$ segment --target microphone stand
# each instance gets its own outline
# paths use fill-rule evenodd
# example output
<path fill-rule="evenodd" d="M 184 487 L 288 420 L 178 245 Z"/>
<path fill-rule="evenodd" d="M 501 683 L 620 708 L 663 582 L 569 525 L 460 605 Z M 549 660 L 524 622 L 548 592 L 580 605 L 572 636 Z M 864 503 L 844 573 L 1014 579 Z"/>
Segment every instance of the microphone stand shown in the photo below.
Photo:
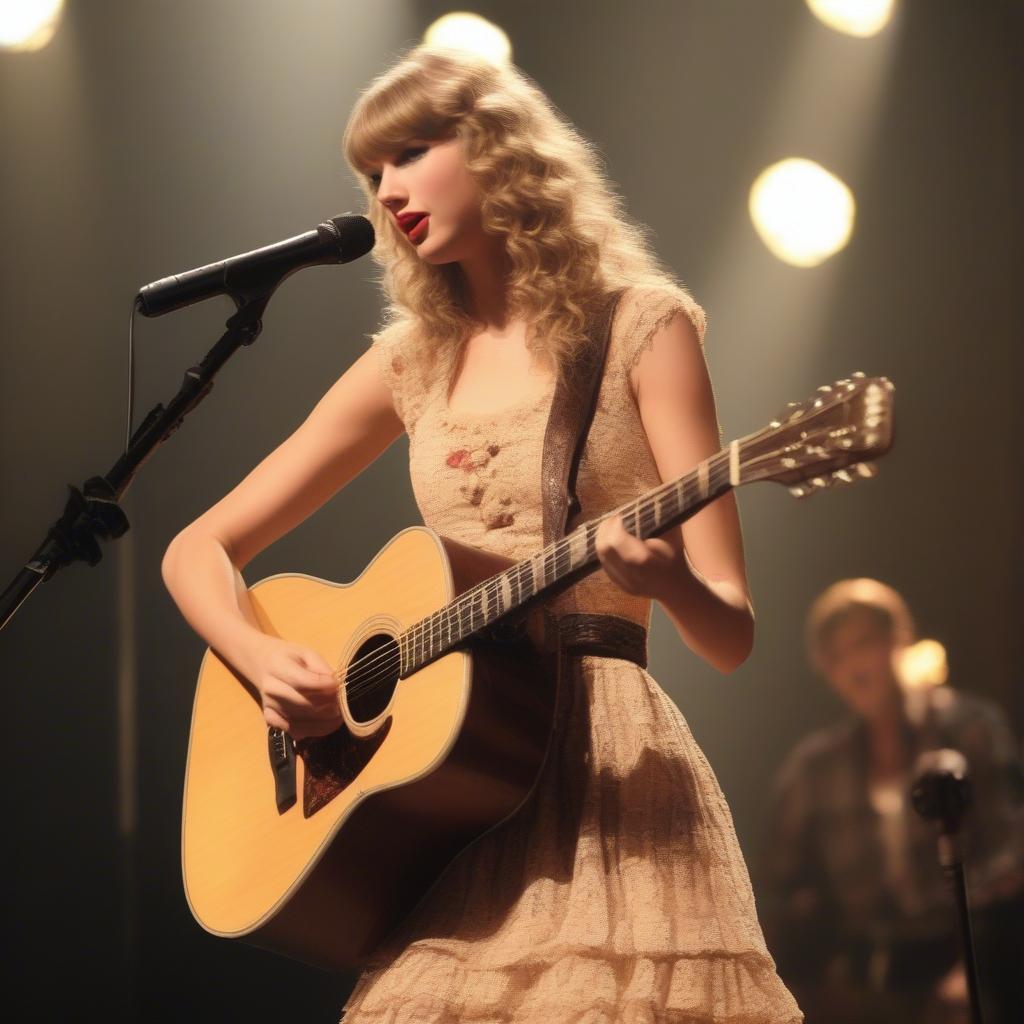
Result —
<path fill-rule="evenodd" d="M 215 375 L 240 346 L 254 343 L 262 329 L 262 315 L 281 278 L 277 278 L 247 292 L 231 293 L 237 311 L 226 322 L 226 331 L 201 361 L 187 370 L 181 387 L 167 407 L 159 403 L 150 411 L 132 436 L 129 446 L 106 475 L 87 478 L 81 490 L 69 484 L 70 494 L 60 517 L 49 530 L 41 545 L 0 595 L 0 630 L 4 627 L 38 585 L 49 580 L 59 569 L 79 560 L 95 567 L 102 557 L 99 541 L 120 538 L 129 528 L 129 522 L 118 502 L 141 466 L 159 445 L 169 437 L 212 388 Z"/>
<path fill-rule="evenodd" d="M 948 748 L 924 753 L 919 759 L 911 797 L 914 807 L 923 818 L 939 821 L 939 833 L 937 841 L 939 862 L 951 884 L 957 913 L 961 947 L 968 986 L 971 1024 L 983 1024 L 980 990 L 960 837 L 960 825 L 972 798 L 966 760 L 960 752 Z"/>

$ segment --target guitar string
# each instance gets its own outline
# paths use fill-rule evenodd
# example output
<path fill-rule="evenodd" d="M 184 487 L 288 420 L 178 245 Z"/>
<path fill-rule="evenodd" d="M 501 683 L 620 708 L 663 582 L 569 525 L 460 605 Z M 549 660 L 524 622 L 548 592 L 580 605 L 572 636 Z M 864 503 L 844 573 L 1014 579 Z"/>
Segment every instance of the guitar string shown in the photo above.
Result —
<path fill-rule="evenodd" d="M 692 481 L 689 475 L 654 490 L 639 501 L 627 503 L 616 510 L 582 524 L 576 531 L 552 545 L 549 553 L 542 558 L 539 553 L 480 583 L 459 595 L 448 607 L 449 611 L 439 610 L 402 633 L 407 647 L 433 647 L 435 634 L 443 639 L 446 632 L 451 639 L 453 632 L 462 628 L 462 613 L 468 611 L 472 633 L 472 617 L 476 613 L 471 600 L 479 594 L 482 599 L 497 598 L 500 577 L 516 570 L 519 575 L 519 587 L 526 583 L 522 576 L 529 570 L 531 574 L 538 564 L 546 575 L 548 563 L 556 574 L 568 567 L 565 559 L 570 558 L 575 535 L 582 532 L 587 557 L 591 556 L 592 533 L 601 521 L 635 504 L 639 512 L 639 524 L 643 529 L 657 524 L 654 505 L 673 492 L 683 491 Z M 348 673 L 350 677 L 347 693 L 350 698 L 355 698 L 383 681 L 373 676 L 366 677 L 367 671 L 384 661 L 393 662 L 397 653 L 400 664 L 402 654 L 400 638 L 398 643 L 384 645 L 372 654 L 352 662 L 347 669 L 336 670 L 333 675 L 336 680 Z M 743 460 L 748 470 L 775 457 L 775 452 Z M 712 489 L 722 482 L 720 465 L 709 471 L 709 484 Z M 557 576 L 543 586 L 559 581 Z"/>
<path fill-rule="evenodd" d="M 418 647 L 432 647 L 435 637 L 451 636 L 454 628 L 462 625 L 462 612 L 468 608 L 471 614 L 475 614 L 470 602 L 477 598 L 498 600 L 502 577 L 521 566 L 518 570 L 520 589 L 525 582 L 523 575 L 539 557 L 534 555 L 534 559 L 524 560 L 481 582 L 461 594 L 448 606 L 451 610 L 447 612 L 435 611 L 422 622 L 410 627 L 395 640 L 401 640 L 404 636 L 406 646 L 414 649 Z M 390 643 L 384 651 L 379 650 L 351 663 L 346 671 L 350 676 L 371 667 L 385 659 L 393 660 L 397 647 Z M 562 552 L 554 553 L 554 563 L 564 567 L 564 559 L 560 558 Z M 344 675 L 346 670 L 341 669 L 334 673 L 336 677 Z M 543 561 L 553 561 L 550 553 Z M 358 687 L 353 687 L 351 693 L 355 694 Z"/>
<path fill-rule="evenodd" d="M 592 552 L 593 535 L 600 522 L 634 506 L 633 524 L 643 530 L 658 524 L 658 506 L 663 498 L 671 494 L 681 495 L 684 505 L 686 501 L 686 488 L 694 483 L 698 470 L 683 477 L 658 487 L 640 499 L 631 500 L 618 508 L 587 522 L 551 546 L 551 551 L 542 560 L 539 553 L 462 593 L 448 607 L 449 611 L 439 610 L 399 636 L 406 636 L 406 645 L 432 647 L 435 633 L 443 639 L 445 631 L 451 639 L 454 630 L 462 628 L 462 610 L 469 610 L 471 627 L 474 610 L 468 598 L 480 592 L 481 597 L 496 596 L 493 592 L 499 584 L 499 576 L 518 570 L 520 587 L 524 585 L 523 575 L 528 569 L 532 577 L 535 565 L 540 564 L 543 572 L 549 561 L 556 574 L 566 568 L 571 568 L 572 537 L 582 531 L 588 559 Z M 386 664 L 392 668 L 396 655 L 401 669 L 402 646 L 399 637 L 395 643 L 386 644 L 372 654 L 352 662 L 347 669 L 335 671 L 334 678 L 349 676 L 346 694 L 348 701 L 364 695 L 380 686 L 397 682 L 389 673 L 385 676 L 370 671 Z M 728 450 L 724 449 L 708 459 L 708 492 L 715 490 L 724 480 Z M 773 457 L 773 452 L 743 460 L 747 470 Z"/>
<path fill-rule="evenodd" d="M 489 606 L 498 606 L 501 598 L 501 583 L 499 574 L 458 595 L 457 601 L 450 605 L 451 611 L 431 616 L 427 625 L 412 627 L 403 634 L 406 650 L 433 650 L 435 638 L 451 638 L 456 631 L 461 631 L 463 624 L 463 612 L 468 610 L 470 622 L 477 613 L 472 603 L 478 597 Z M 394 641 L 370 655 L 352 662 L 347 671 L 348 681 L 346 692 L 349 699 L 354 699 L 374 688 L 381 682 L 390 682 L 390 675 L 382 680 L 370 672 L 385 661 L 392 670 L 397 655 L 400 666 L 403 640 L 396 637 Z M 571 564 L 566 557 L 569 553 L 567 548 L 548 555 L 543 562 L 550 564 L 556 573 Z M 517 572 L 520 592 L 525 588 L 526 581 L 523 577 L 529 574 L 532 560 L 527 560 Z M 335 677 L 346 675 L 346 670 L 339 670 Z M 517 568 L 512 565 L 507 572 Z M 511 607 L 507 611 L 515 610 Z"/>
<path fill-rule="evenodd" d="M 390 684 L 393 678 L 390 673 L 386 676 L 368 672 L 386 662 L 391 669 L 397 653 L 400 668 L 402 651 L 400 642 L 385 645 L 372 654 L 352 662 L 348 668 L 349 682 L 345 693 L 350 701 L 383 684 Z M 578 528 L 585 531 L 588 558 L 592 551 L 593 535 L 599 522 L 616 514 L 621 510 L 636 505 L 635 524 L 642 530 L 658 525 L 657 505 L 666 495 L 683 490 L 685 499 L 685 487 L 688 476 L 655 489 L 639 501 L 632 501 Z M 454 627 L 461 628 L 461 610 L 456 611 L 457 606 L 476 591 L 484 591 L 498 580 L 494 577 L 461 594 L 458 600 L 448 607 L 454 610 L 444 613 L 437 623 L 437 634 L 443 638 L 446 627 L 450 639 Z M 542 560 L 537 556 L 518 565 L 532 568 L 537 561 L 545 564 L 550 561 L 556 573 L 572 566 L 570 535 L 555 543 L 551 553 Z M 709 490 L 723 482 L 719 466 L 715 466 L 709 474 Z M 434 638 L 432 629 L 417 638 L 432 647 Z M 334 677 L 346 674 L 344 670 L 339 670 Z M 473 612 L 472 604 L 466 604 L 472 616 Z"/>
<path fill-rule="evenodd" d="M 450 611 L 436 612 L 428 618 L 428 623 L 440 614 L 432 626 L 410 626 L 406 643 L 423 644 L 432 648 L 435 631 L 443 640 L 445 632 L 451 637 L 454 629 L 462 629 L 462 609 L 468 609 L 472 618 L 474 608 L 468 599 L 479 593 L 482 597 L 493 596 L 501 573 L 464 592 L 449 607 Z M 662 485 L 638 500 L 633 500 L 576 528 L 583 533 L 586 557 L 592 555 L 594 534 L 599 523 L 634 505 L 636 509 L 632 516 L 641 531 L 657 524 L 658 516 L 657 507 L 665 496 L 682 491 L 684 500 L 687 483 L 693 473 L 682 478 Z M 351 663 L 346 670 L 337 670 L 333 677 L 348 675 L 347 697 L 352 700 L 383 683 L 391 681 L 390 677 L 367 676 L 367 672 L 385 662 L 391 667 L 397 654 L 401 663 L 401 640 L 385 645 L 368 655 Z M 518 568 L 520 589 L 525 582 L 521 577 L 528 569 L 532 577 L 535 564 L 540 564 L 543 572 L 550 561 L 555 574 L 572 567 L 571 551 L 574 532 L 551 545 L 551 552 L 541 560 L 540 553 L 509 568 L 505 574 Z M 720 484 L 720 467 L 716 465 L 709 472 L 709 483 Z"/>
<path fill-rule="evenodd" d="M 552 545 L 549 553 L 541 558 L 540 553 L 509 568 L 506 573 L 518 570 L 520 588 L 524 582 L 522 575 L 528 568 L 531 576 L 538 563 L 546 574 L 549 561 L 556 576 L 551 582 L 557 582 L 559 572 L 572 567 L 571 552 L 575 534 L 582 531 L 586 557 L 590 558 L 596 527 L 600 522 L 634 506 L 632 521 L 641 531 L 658 524 L 658 507 L 663 498 L 671 494 L 681 495 L 685 505 L 686 486 L 693 483 L 693 473 L 655 489 L 641 499 L 629 502 L 578 527 L 576 531 Z M 469 610 L 471 632 L 474 609 L 468 598 L 480 592 L 481 597 L 496 596 L 493 592 L 498 585 L 499 574 L 462 593 L 449 607 L 450 611 L 435 612 L 426 622 L 434 621 L 434 626 L 416 625 L 401 635 L 407 636 L 406 643 L 421 643 L 432 648 L 435 629 L 441 638 L 446 630 L 450 639 L 454 629 L 462 629 L 462 610 Z M 349 684 L 346 688 L 347 699 L 352 700 L 392 681 L 391 675 L 384 677 L 370 671 L 385 661 L 392 667 L 397 654 L 400 670 L 402 650 L 400 642 L 384 646 L 380 651 L 353 662 L 348 668 Z M 708 475 L 708 492 L 725 482 L 722 478 L 724 465 L 714 456 L 708 461 L 711 465 Z M 774 452 L 744 460 L 747 470 L 774 457 Z M 346 673 L 340 669 L 335 678 Z"/>
<path fill-rule="evenodd" d="M 400 670 L 402 652 L 400 639 L 396 638 L 371 654 L 352 662 L 347 668 L 333 673 L 336 679 L 347 675 L 346 699 L 351 702 L 382 686 L 396 682 L 391 673 L 397 656 Z M 587 558 L 591 554 L 597 523 L 620 513 L 621 509 L 635 506 L 632 523 L 642 531 L 657 525 L 659 518 L 658 505 L 665 496 L 681 493 L 685 505 L 687 482 L 696 475 L 696 471 L 680 479 L 660 486 L 640 500 L 633 500 L 579 527 L 585 539 Z M 532 576 L 535 561 L 543 566 L 550 561 L 556 574 L 572 565 L 570 535 L 553 544 L 551 553 L 542 560 L 537 555 L 516 565 L 528 567 Z M 461 611 L 440 611 L 429 617 L 441 616 L 436 623 L 436 630 L 442 638 L 446 627 L 450 638 L 454 628 L 461 628 Z M 501 573 L 462 593 L 448 608 L 456 609 L 461 603 L 467 607 L 472 618 L 473 606 L 466 599 L 478 592 L 484 597 L 489 584 L 493 590 Z M 728 467 L 724 459 L 710 467 L 708 481 L 709 493 L 728 479 Z M 416 625 L 401 635 L 409 634 L 406 643 L 413 639 L 432 648 L 434 629 Z M 389 670 L 386 675 L 376 671 L 386 666 Z M 714 464 L 720 454 L 706 461 Z M 505 573 L 515 570 L 513 565 Z M 520 577 L 525 570 L 519 570 Z"/>
<path fill-rule="evenodd" d="M 454 632 L 462 629 L 462 612 L 468 612 L 472 633 L 473 602 L 479 594 L 481 599 L 494 598 L 496 603 L 500 579 L 518 573 L 517 585 L 521 591 L 525 584 L 524 575 L 528 570 L 534 582 L 537 565 L 546 576 L 549 563 L 556 574 L 571 565 L 571 551 L 575 534 L 582 532 L 588 558 L 591 554 L 592 534 L 603 519 L 632 508 L 633 523 L 644 529 L 657 523 L 657 506 L 666 495 L 681 493 L 684 501 L 687 486 L 691 486 L 700 470 L 695 470 L 683 477 L 662 485 L 640 499 L 631 500 L 618 508 L 581 526 L 570 535 L 551 545 L 549 553 L 542 558 L 540 552 L 462 593 L 444 609 L 436 611 L 402 633 L 407 647 L 433 648 L 435 634 L 442 639 L 447 632 L 449 643 Z M 400 667 L 402 652 L 401 638 L 396 644 L 385 644 L 372 654 L 356 660 L 345 669 L 333 672 L 334 679 L 349 675 L 347 695 L 354 698 L 383 682 L 391 682 L 366 673 L 386 660 L 391 666 L 397 653 Z M 729 452 L 727 447 L 707 459 L 709 491 L 724 482 L 721 478 Z M 747 451 L 776 431 L 764 428 L 740 442 Z M 742 459 L 748 471 L 753 467 L 777 457 L 777 450 Z M 518 603 L 535 595 L 529 594 Z M 655 513 L 653 524 L 650 513 Z M 564 564 L 569 557 L 570 565 Z"/>
<path fill-rule="evenodd" d="M 499 585 L 499 578 L 518 571 L 518 587 L 522 587 L 525 581 L 522 577 L 528 570 L 532 576 L 538 564 L 545 573 L 547 563 L 551 562 L 558 569 L 565 567 L 563 557 L 571 546 L 570 537 L 610 516 L 634 506 L 640 510 L 641 522 L 644 527 L 651 525 L 647 517 L 651 502 L 660 502 L 666 495 L 683 490 L 693 484 L 697 469 L 681 478 L 662 485 L 640 499 L 634 499 L 605 515 L 580 526 L 574 533 L 551 546 L 551 552 L 542 558 L 540 552 L 464 592 L 447 606 L 448 610 L 440 609 L 402 633 L 408 646 L 433 646 L 435 634 L 443 638 L 446 632 L 450 638 L 454 629 L 461 629 L 463 612 L 468 611 L 471 623 L 474 610 L 470 599 L 493 597 L 493 589 Z M 731 444 L 705 460 L 709 468 L 709 486 L 713 476 L 715 486 L 722 482 L 719 478 L 730 454 Z M 777 430 L 765 427 L 737 443 L 746 450 L 754 447 Z M 376 652 L 351 664 L 347 669 L 349 673 L 370 667 L 378 657 Z M 776 456 L 775 451 L 742 460 L 748 468 Z M 393 649 L 385 649 L 378 658 L 394 657 Z M 334 678 L 345 674 L 345 670 L 337 670 Z M 587 537 L 588 555 L 591 538 Z"/>
<path fill-rule="evenodd" d="M 462 630 L 462 610 L 468 611 L 472 628 L 473 601 L 478 594 L 482 601 L 492 596 L 498 604 L 496 591 L 502 579 L 518 572 L 518 585 L 521 594 L 525 582 L 522 575 L 528 570 L 535 586 L 535 569 L 539 564 L 544 575 L 549 561 L 557 581 L 559 571 L 571 567 L 572 538 L 582 530 L 586 556 L 589 560 L 596 526 L 605 519 L 633 508 L 633 524 L 644 529 L 657 523 L 657 507 L 665 496 L 676 493 L 686 502 L 686 488 L 694 483 L 701 469 L 706 468 L 708 490 L 716 490 L 732 448 L 730 444 L 705 460 L 698 468 L 678 479 L 662 485 L 639 499 L 633 499 L 614 510 L 584 524 L 571 534 L 550 545 L 550 552 L 542 558 L 540 552 L 465 591 L 445 607 L 427 616 L 373 653 L 353 662 L 345 669 L 337 669 L 331 674 L 336 681 L 347 675 L 351 684 L 345 688 L 350 700 L 385 682 L 390 682 L 390 678 L 365 677 L 367 672 L 385 661 L 390 665 L 397 655 L 401 668 L 402 646 L 401 637 L 405 637 L 406 647 L 433 647 L 435 631 L 442 640 L 446 631 L 450 642 L 453 630 Z M 748 453 L 767 438 L 777 443 L 777 428 L 765 427 L 737 443 Z M 777 449 L 742 459 L 747 470 L 779 456 Z M 571 565 L 564 564 L 567 556 Z M 361 673 L 364 678 L 355 678 Z"/>

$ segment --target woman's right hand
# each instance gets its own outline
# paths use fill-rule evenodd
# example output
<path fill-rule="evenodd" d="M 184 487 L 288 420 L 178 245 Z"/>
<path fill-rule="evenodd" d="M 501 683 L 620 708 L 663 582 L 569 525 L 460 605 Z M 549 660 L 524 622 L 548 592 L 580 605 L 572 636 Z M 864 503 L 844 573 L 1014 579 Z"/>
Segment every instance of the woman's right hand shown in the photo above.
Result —
<path fill-rule="evenodd" d="M 246 675 L 259 692 L 265 720 L 268 726 L 282 729 L 297 741 L 306 737 L 326 735 L 339 727 L 343 722 L 339 698 L 339 683 L 332 668 L 321 655 L 307 646 L 265 635 L 249 652 Z"/>

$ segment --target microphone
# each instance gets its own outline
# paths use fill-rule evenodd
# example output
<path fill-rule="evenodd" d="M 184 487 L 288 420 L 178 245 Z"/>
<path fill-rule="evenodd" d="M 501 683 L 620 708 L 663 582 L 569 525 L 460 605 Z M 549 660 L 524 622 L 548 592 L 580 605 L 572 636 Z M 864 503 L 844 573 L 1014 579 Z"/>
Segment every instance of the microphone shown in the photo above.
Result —
<path fill-rule="evenodd" d="M 315 229 L 270 245 L 148 284 L 138 292 L 137 305 L 144 316 L 155 317 L 219 294 L 228 294 L 237 297 L 253 290 L 270 291 L 293 272 L 311 265 L 346 263 L 363 256 L 373 248 L 375 240 L 374 228 L 364 216 L 343 215 L 324 222 Z"/>
<path fill-rule="evenodd" d="M 971 1024 L 982 1024 L 983 1018 L 975 946 L 971 921 L 966 877 L 959 834 L 964 816 L 972 803 L 972 789 L 967 758 L 952 747 L 922 753 L 915 766 L 915 778 L 911 795 L 912 803 L 921 817 L 940 823 L 937 841 L 938 861 L 950 883 L 956 907 L 960 943 L 967 982 Z"/>
<path fill-rule="evenodd" d="M 955 834 L 959 829 L 964 815 L 970 806 L 972 793 L 967 761 L 963 754 L 953 749 L 946 748 L 926 752 L 919 757 L 915 766 L 915 777 L 911 796 L 914 807 L 923 818 L 939 821 L 942 832 L 949 835 Z"/>

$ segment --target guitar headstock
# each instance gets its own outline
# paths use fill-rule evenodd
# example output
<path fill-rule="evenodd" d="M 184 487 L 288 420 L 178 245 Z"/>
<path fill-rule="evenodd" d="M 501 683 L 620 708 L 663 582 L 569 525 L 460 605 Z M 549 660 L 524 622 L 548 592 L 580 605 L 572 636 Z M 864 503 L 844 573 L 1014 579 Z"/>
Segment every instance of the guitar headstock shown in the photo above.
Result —
<path fill-rule="evenodd" d="M 855 373 L 851 377 L 819 388 L 817 394 L 802 403 L 791 403 L 768 427 L 744 440 L 740 447 L 740 480 L 745 483 L 760 480 L 772 480 L 786 485 L 795 496 L 802 497 L 838 483 L 851 483 L 862 477 L 874 476 L 876 469 L 868 463 L 884 454 L 891 448 L 893 433 L 892 413 L 894 386 L 888 379 Z"/>

